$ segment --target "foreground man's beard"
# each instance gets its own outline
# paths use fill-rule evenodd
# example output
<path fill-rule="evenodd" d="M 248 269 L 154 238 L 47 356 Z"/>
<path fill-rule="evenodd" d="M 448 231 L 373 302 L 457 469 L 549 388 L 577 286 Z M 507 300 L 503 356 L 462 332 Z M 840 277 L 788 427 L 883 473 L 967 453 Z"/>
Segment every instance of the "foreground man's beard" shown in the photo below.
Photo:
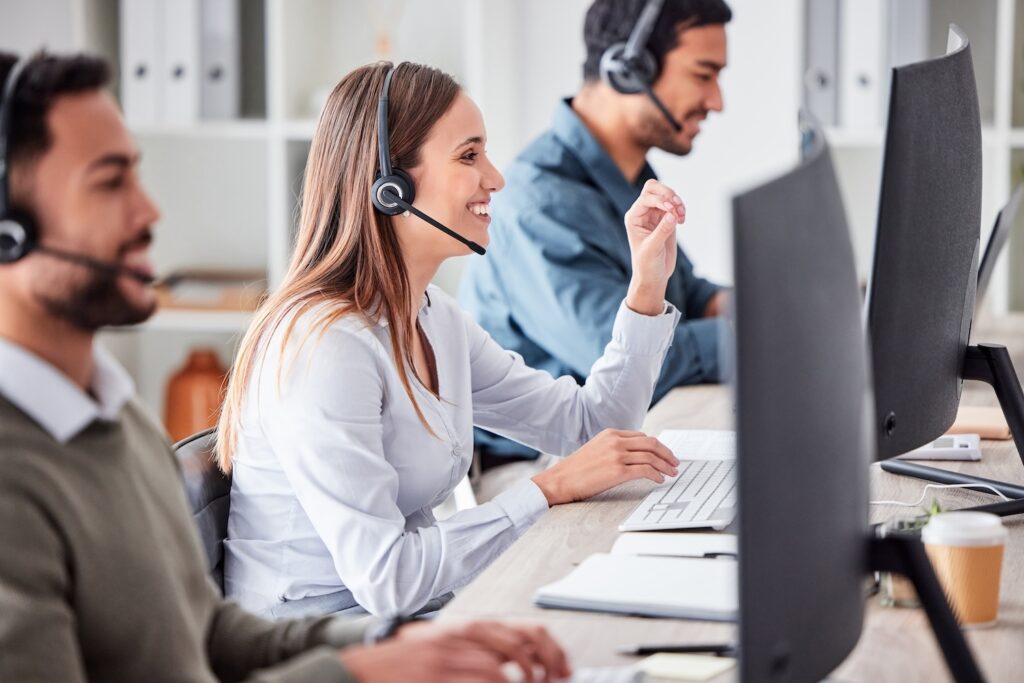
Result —
<path fill-rule="evenodd" d="M 83 331 L 94 332 L 103 327 L 131 325 L 143 322 L 151 317 L 157 308 L 155 300 L 142 305 L 131 302 L 121 291 L 118 285 L 117 276 L 109 274 L 92 273 L 86 282 L 70 286 L 70 291 L 57 295 L 46 292 L 37 292 L 37 298 L 49 313 Z"/>

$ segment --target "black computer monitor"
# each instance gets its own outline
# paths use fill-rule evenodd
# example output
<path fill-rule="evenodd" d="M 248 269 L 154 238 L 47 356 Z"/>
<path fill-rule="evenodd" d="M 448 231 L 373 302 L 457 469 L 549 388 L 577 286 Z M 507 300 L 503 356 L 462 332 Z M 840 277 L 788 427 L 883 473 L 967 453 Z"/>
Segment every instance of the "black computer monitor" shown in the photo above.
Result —
<path fill-rule="evenodd" d="M 814 149 L 795 171 L 733 199 L 735 265 L 737 438 L 740 605 L 740 652 L 742 680 L 821 680 L 843 660 L 859 639 L 863 615 L 868 528 L 868 470 L 874 454 L 867 352 L 862 324 L 862 306 L 844 211 L 828 151 L 820 135 L 814 135 Z M 786 589 L 800 586 L 799 595 Z"/>
<path fill-rule="evenodd" d="M 998 214 L 980 263 L 978 279 L 976 312 L 980 307 L 988 288 L 997 262 L 1019 217 L 1024 195 L 1024 185 L 1018 185 L 1013 192 L 1009 200 Z"/>
<path fill-rule="evenodd" d="M 955 421 L 964 378 L 992 383 L 1021 456 L 1024 460 L 1024 395 L 1006 348 L 990 344 L 968 345 L 978 283 L 982 170 L 980 117 L 969 42 L 957 26 L 951 24 L 946 55 L 893 69 L 873 270 L 868 290 L 867 315 L 871 342 L 879 460 L 909 452 L 941 436 Z M 905 462 L 890 460 L 882 464 L 884 470 L 950 484 L 991 486 L 1018 501 L 988 510 L 1002 515 L 1024 512 L 1024 487 Z"/>
<path fill-rule="evenodd" d="M 980 114 L 969 44 L 957 28 L 950 27 L 950 51 L 935 59 L 894 68 L 892 78 L 873 269 L 868 286 L 867 317 L 872 347 L 879 459 L 904 454 L 941 436 L 955 420 L 961 392 L 961 371 L 973 316 L 978 268 L 982 182 Z"/>
<path fill-rule="evenodd" d="M 739 653 L 741 681 L 818 681 L 837 667 L 854 647 L 861 633 L 868 575 L 873 569 L 899 571 L 912 576 L 956 680 L 981 681 L 980 676 L 917 539 L 872 539 L 868 522 L 868 473 L 875 449 L 868 352 L 862 321 L 862 305 L 842 202 L 827 147 L 819 133 L 812 136 L 814 147 L 796 170 L 734 199 L 737 439 L 739 560 Z"/>

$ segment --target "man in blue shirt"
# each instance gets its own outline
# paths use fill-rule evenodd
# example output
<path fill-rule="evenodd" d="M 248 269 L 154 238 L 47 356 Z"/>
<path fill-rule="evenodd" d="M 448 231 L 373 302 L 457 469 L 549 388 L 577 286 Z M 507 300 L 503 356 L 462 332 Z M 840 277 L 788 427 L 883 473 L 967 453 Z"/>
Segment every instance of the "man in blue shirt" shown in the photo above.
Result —
<path fill-rule="evenodd" d="M 485 257 L 472 260 L 463 275 L 459 301 L 503 347 L 520 353 L 528 365 L 549 371 L 554 377 L 569 374 L 582 383 L 611 338 L 614 315 L 626 293 L 632 269 L 623 216 L 655 173 L 645 158 L 653 147 L 678 155 L 688 154 L 706 114 L 724 108 L 717 78 L 726 64 L 725 24 L 732 14 L 723 0 L 665 0 L 645 46 L 657 62 L 651 95 L 620 93 L 601 75 L 601 57 L 610 46 L 627 41 L 645 7 L 659 4 L 648 0 L 596 0 L 587 12 L 584 33 L 587 51 L 583 85 L 575 96 L 558 104 L 551 129 L 529 144 L 505 173 L 506 188 L 492 199 L 491 249 Z M 722 373 L 718 350 L 723 327 L 716 318 L 724 307 L 725 293 L 719 286 L 694 275 L 692 264 L 681 250 L 665 297 L 683 313 L 654 393 L 655 402 L 676 386 L 719 381 Z M 536 454 L 520 444 L 477 430 L 477 441 L 487 458 L 532 457 Z"/>

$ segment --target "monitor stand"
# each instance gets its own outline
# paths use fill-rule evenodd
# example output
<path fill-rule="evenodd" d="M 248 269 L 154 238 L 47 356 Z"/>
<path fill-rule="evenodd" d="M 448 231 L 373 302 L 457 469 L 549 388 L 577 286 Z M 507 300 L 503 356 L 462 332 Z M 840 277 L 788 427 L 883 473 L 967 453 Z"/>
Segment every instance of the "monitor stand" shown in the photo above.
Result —
<path fill-rule="evenodd" d="M 1009 427 L 1018 453 L 1024 464 L 1024 394 L 1009 354 L 1005 346 L 993 344 L 980 344 L 967 347 L 962 375 L 965 380 L 984 381 L 993 387 Z M 986 493 L 994 489 L 1012 500 L 967 509 L 992 513 L 1001 516 L 1006 516 L 1024 513 L 1024 486 L 965 474 L 905 461 L 892 459 L 881 462 L 881 468 L 885 471 L 944 484 L 963 485 L 987 485 L 977 489 Z"/>
<path fill-rule="evenodd" d="M 913 584 L 921 604 L 924 609 L 953 679 L 959 683 L 983 682 L 984 678 L 979 670 L 936 576 L 919 537 L 900 534 L 892 534 L 882 537 L 877 536 L 869 540 L 869 561 L 871 570 L 896 573 L 906 576 Z"/>

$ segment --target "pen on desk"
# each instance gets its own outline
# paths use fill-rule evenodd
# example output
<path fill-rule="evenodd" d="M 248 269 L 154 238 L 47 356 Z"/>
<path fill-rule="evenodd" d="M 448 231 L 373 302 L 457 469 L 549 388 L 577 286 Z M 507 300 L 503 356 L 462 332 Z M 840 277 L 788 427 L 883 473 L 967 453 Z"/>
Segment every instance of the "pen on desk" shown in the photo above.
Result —
<path fill-rule="evenodd" d="M 719 552 L 706 552 L 700 555 L 684 555 L 668 553 L 657 553 L 643 552 L 637 553 L 638 556 L 649 557 L 691 558 L 700 559 L 712 559 L 725 558 L 738 559 L 738 554 L 734 552 L 724 551 Z"/>
<path fill-rule="evenodd" d="M 716 656 L 735 656 L 735 645 L 727 643 L 699 643 L 682 645 L 678 644 L 652 645 L 641 645 L 625 647 L 618 650 L 618 654 L 641 656 L 663 653 L 679 653 L 708 654 Z"/>

